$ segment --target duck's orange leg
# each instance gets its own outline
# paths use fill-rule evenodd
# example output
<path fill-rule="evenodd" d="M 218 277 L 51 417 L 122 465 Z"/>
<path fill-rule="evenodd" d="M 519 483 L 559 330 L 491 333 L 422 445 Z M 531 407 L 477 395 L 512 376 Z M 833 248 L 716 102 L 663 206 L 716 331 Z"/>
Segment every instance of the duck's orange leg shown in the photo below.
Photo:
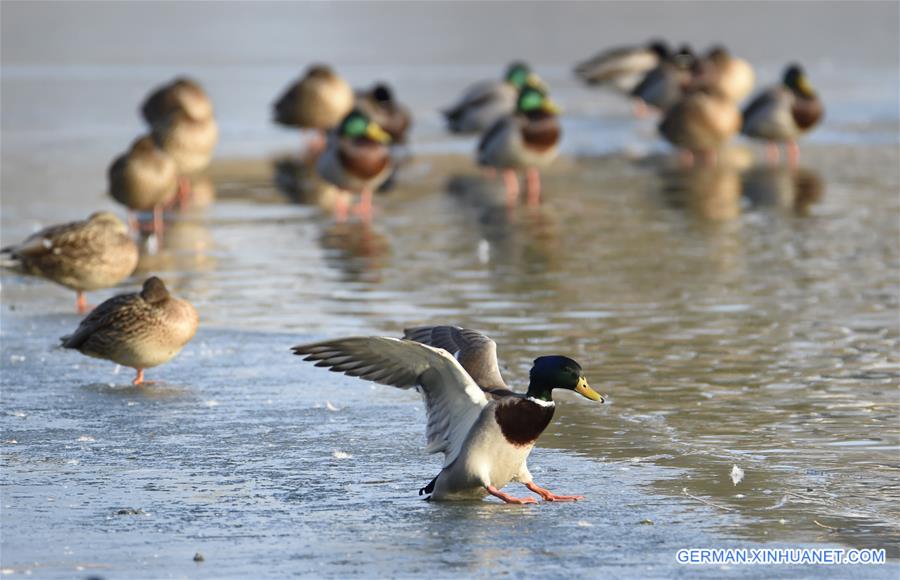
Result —
<path fill-rule="evenodd" d="M 144 383 L 144 369 L 140 368 L 136 369 L 137 373 L 136 376 L 133 380 L 131 384 L 136 386 Z"/>
<path fill-rule="evenodd" d="M 90 307 L 88 306 L 84 292 L 81 290 L 77 290 L 76 309 L 79 314 L 84 314 L 90 310 Z"/>
<path fill-rule="evenodd" d="M 531 482 L 530 482 L 525 485 L 529 490 L 541 496 L 544 501 L 575 501 L 584 499 L 584 496 L 570 495 L 558 495 Z"/>
<path fill-rule="evenodd" d="M 367 222 L 371 221 L 373 214 L 373 194 L 371 188 L 367 188 L 362 189 L 360 200 L 355 209 L 355 213 L 357 213 L 363 221 Z"/>
<path fill-rule="evenodd" d="M 530 497 L 524 498 L 516 498 L 499 490 L 492 485 L 487 486 L 487 491 L 491 494 L 510 504 L 521 504 L 538 503 L 535 499 Z"/>
<path fill-rule="evenodd" d="M 177 205 L 178 209 L 182 211 L 186 208 L 191 192 L 191 183 L 189 178 L 185 176 L 179 176 L 178 181 L 178 190 L 176 195 Z"/>
<path fill-rule="evenodd" d="M 157 243 L 161 243 L 164 225 L 163 219 L 164 217 L 162 204 L 157 204 L 153 209 L 153 231 L 157 238 Z"/>
<path fill-rule="evenodd" d="M 796 141 L 790 141 L 786 146 L 787 151 L 787 155 L 789 167 L 793 169 L 797 168 L 799 163 L 800 153 L 799 146 Z"/>
<path fill-rule="evenodd" d="M 514 170 L 508 169 L 503 171 L 503 177 L 505 188 L 507 205 L 512 206 L 517 201 L 520 192 L 518 178 Z"/>
<path fill-rule="evenodd" d="M 531 167 L 526 170 L 527 202 L 529 206 L 536 206 L 540 204 L 541 184 L 540 174 L 537 168 Z"/>

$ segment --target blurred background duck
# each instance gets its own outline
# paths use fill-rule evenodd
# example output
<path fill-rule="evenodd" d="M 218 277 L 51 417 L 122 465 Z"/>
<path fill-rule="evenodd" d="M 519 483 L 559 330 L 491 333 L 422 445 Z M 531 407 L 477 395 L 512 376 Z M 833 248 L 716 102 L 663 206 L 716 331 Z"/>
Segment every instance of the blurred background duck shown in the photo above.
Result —
<path fill-rule="evenodd" d="M 150 126 L 152 135 L 158 147 L 168 153 L 175 162 L 179 174 L 177 198 L 181 207 L 185 205 L 191 190 L 191 178 L 208 167 L 218 140 L 218 129 L 211 100 L 198 81 L 180 76 L 168 84 L 158 87 L 147 97 L 141 108 L 142 115 Z"/>
<path fill-rule="evenodd" d="M 755 80 L 755 76 L 752 66 L 746 61 L 732 55 L 724 46 L 714 45 L 703 58 L 697 60 L 694 72 L 693 84 L 711 87 L 718 93 L 736 103 L 743 101 L 752 91 Z"/>
<path fill-rule="evenodd" d="M 630 95 L 647 74 L 658 66 L 662 60 L 668 58 L 670 54 L 670 48 L 664 40 L 654 39 L 644 46 L 622 46 L 603 51 L 575 66 L 575 74 L 588 85 L 609 87 L 623 94 Z"/>
<path fill-rule="evenodd" d="M 521 91 L 517 100 L 515 112 L 502 117 L 483 135 L 478 146 L 477 159 L 479 165 L 502 170 L 509 204 L 514 202 L 520 192 L 516 170 L 524 169 L 526 174 L 528 202 L 535 205 L 539 200 L 541 187 L 539 168 L 546 166 L 558 157 L 561 129 L 558 117 L 560 110 L 541 87 L 528 84 Z"/>
<path fill-rule="evenodd" d="M 64 348 L 77 350 L 85 355 L 110 361 L 135 369 L 137 373 L 132 385 L 141 385 L 144 380 L 144 369 L 155 367 L 172 359 L 195 335 L 199 322 L 197 312 L 190 303 L 172 296 L 162 281 L 156 277 L 150 277 L 144 282 L 141 292 L 118 295 L 105 301 L 92 311 L 79 325 L 75 332 L 61 339 Z"/>
<path fill-rule="evenodd" d="M 117 201 L 128 208 L 132 228 L 137 232 L 140 228 L 134 212 L 153 211 L 153 231 L 159 237 L 162 233 L 162 216 L 163 206 L 171 202 L 178 191 L 178 178 L 177 167 L 173 159 L 156 145 L 151 136 L 143 136 L 134 141 L 130 149 L 115 159 L 108 170 L 108 180 L 109 194 Z"/>
<path fill-rule="evenodd" d="M 401 145 L 406 143 L 408 133 L 412 124 L 412 117 L 409 109 L 395 99 L 394 92 L 388 84 L 383 82 L 378 82 L 367 90 L 361 90 L 356 93 L 356 107 L 390 135 L 392 145 Z"/>
<path fill-rule="evenodd" d="M 35 233 L 19 244 L 3 248 L 0 253 L 4 254 L 4 266 L 26 274 L 42 277 L 77 291 L 76 307 L 79 314 L 88 310 L 84 292 L 114 286 L 132 274 L 138 264 L 139 252 L 137 246 L 129 234 L 129 227 L 111 212 L 96 212 L 83 221 L 77 221 L 49 227 Z"/>
<path fill-rule="evenodd" d="M 649 107 L 664 112 L 672 106 L 683 96 L 684 92 L 691 84 L 693 77 L 692 71 L 696 58 L 689 46 L 683 45 L 678 51 L 660 59 L 659 64 L 647 74 L 631 93 L 636 98 L 635 113 L 639 116 L 646 116 Z"/>
<path fill-rule="evenodd" d="M 372 218 L 372 194 L 390 175 L 392 167 L 389 145 L 391 141 L 391 136 L 359 108 L 352 110 L 341 122 L 339 126 L 328 135 L 325 149 L 316 163 L 316 169 L 321 178 L 346 191 L 360 192 L 361 199 L 356 209 L 363 219 L 368 220 Z M 335 212 L 339 222 L 346 218 L 346 208 L 342 203 Z"/>
<path fill-rule="evenodd" d="M 743 133 L 748 136 L 769 141 L 769 158 L 773 163 L 779 158 L 778 143 L 786 143 L 789 163 L 795 167 L 799 160 L 799 149 L 796 140 L 817 125 L 824 115 L 824 107 L 803 69 L 799 64 L 793 64 L 787 67 L 781 84 L 765 90 L 754 99 L 743 112 Z"/>
<path fill-rule="evenodd" d="M 688 165 L 693 165 L 694 154 L 701 154 L 706 161 L 714 162 L 720 149 L 741 130 L 741 113 L 734 102 L 710 86 L 692 89 L 667 111 L 659 126 L 659 130 L 662 136 L 681 150 L 684 159 Z"/>
<path fill-rule="evenodd" d="M 287 126 L 315 130 L 315 136 L 308 148 L 310 159 L 314 159 L 325 149 L 326 133 L 338 125 L 354 107 L 354 94 L 349 84 L 329 67 L 322 64 L 316 64 L 309 67 L 304 76 L 289 86 L 273 106 L 274 118 L 276 123 Z"/>
<path fill-rule="evenodd" d="M 519 91 L 527 84 L 542 86 L 542 82 L 526 63 L 517 61 L 509 65 L 502 81 L 485 80 L 470 86 L 456 104 L 443 112 L 449 130 L 454 133 L 463 134 L 480 133 L 490 128 L 498 119 L 515 111 Z"/>

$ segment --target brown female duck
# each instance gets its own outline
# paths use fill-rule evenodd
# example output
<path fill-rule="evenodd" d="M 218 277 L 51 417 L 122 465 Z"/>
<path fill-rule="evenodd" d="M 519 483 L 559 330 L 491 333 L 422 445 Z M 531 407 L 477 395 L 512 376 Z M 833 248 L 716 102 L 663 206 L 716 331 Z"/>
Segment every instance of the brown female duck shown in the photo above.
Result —
<path fill-rule="evenodd" d="M 134 368 L 138 372 L 131 384 L 138 385 L 142 383 L 144 369 L 154 367 L 169 361 L 192 339 L 198 327 L 199 318 L 196 311 L 190 303 L 172 296 L 159 278 L 151 277 L 144 282 L 141 292 L 118 295 L 100 304 L 82 321 L 74 333 L 61 338 L 63 348 L 75 349 L 88 356 L 109 360 L 118 364 Z"/>
<path fill-rule="evenodd" d="M 137 226 L 137 221 L 133 214 L 140 211 L 153 211 L 154 232 L 159 236 L 162 230 L 162 208 L 174 198 L 178 190 L 178 175 L 176 163 L 166 152 L 156 146 L 155 141 L 148 135 L 136 140 L 128 151 L 117 157 L 108 170 L 109 193 L 114 199 L 128 208 L 131 215 L 132 226 Z"/>
<path fill-rule="evenodd" d="M 82 314 L 88 309 L 83 292 L 114 286 L 132 274 L 138 262 L 139 254 L 137 246 L 130 235 L 128 226 L 110 212 L 98 212 L 91 215 L 88 219 L 49 227 L 35 233 L 19 244 L 3 248 L 0 252 L 8 255 L 11 260 L 7 265 L 24 273 L 42 277 L 77 291 L 77 311 Z"/>

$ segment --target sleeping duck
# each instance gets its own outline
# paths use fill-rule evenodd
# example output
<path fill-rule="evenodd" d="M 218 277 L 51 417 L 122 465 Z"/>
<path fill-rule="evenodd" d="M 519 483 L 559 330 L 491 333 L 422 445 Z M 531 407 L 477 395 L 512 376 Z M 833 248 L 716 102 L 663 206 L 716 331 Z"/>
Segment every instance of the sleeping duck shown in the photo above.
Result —
<path fill-rule="evenodd" d="M 325 145 L 325 133 L 338 125 L 354 106 L 354 95 L 350 85 L 329 66 L 321 64 L 316 64 L 309 67 L 304 76 L 289 86 L 273 106 L 274 118 L 276 123 L 287 126 L 316 130 L 316 136 L 309 148 L 312 159 L 320 154 Z"/>
<path fill-rule="evenodd" d="M 735 103 L 712 88 L 704 87 L 689 91 L 666 112 L 659 126 L 659 130 L 662 136 L 681 150 L 689 165 L 693 164 L 694 153 L 702 154 L 707 161 L 714 161 L 718 151 L 741 130 L 741 114 Z"/>
<path fill-rule="evenodd" d="M 107 300 L 95 308 L 79 325 L 75 332 L 61 339 L 64 348 L 77 350 L 88 356 L 109 360 L 118 364 L 134 368 L 137 373 L 132 385 L 141 385 L 144 379 L 144 369 L 161 365 L 177 355 L 196 333 L 199 319 L 196 311 L 189 302 L 171 296 L 163 282 L 154 276 L 144 282 L 141 292 L 118 295 Z"/>
<path fill-rule="evenodd" d="M 141 108 L 142 115 L 151 128 L 152 135 L 158 147 L 167 153 L 175 163 L 179 174 L 177 198 L 181 207 L 186 204 L 190 191 L 190 177 L 208 168 L 218 141 L 219 133 L 211 100 L 200 84 L 191 79 L 182 77 L 154 90 L 145 101 Z"/>
<path fill-rule="evenodd" d="M 768 89 L 757 96 L 743 112 L 743 133 L 748 136 L 769 141 L 769 157 L 775 162 L 778 158 L 778 143 L 787 143 L 788 158 L 791 165 L 796 166 L 799 159 L 799 149 L 796 140 L 819 123 L 824 113 L 824 107 L 801 66 L 794 63 L 786 69 L 782 84 Z"/>
<path fill-rule="evenodd" d="M 500 374 L 494 341 L 478 332 L 457 327 L 439 326 L 408 329 L 404 339 L 384 337 L 354 337 L 293 347 L 294 353 L 330 370 L 404 389 L 415 388 L 424 396 L 428 418 L 426 452 L 444 452 L 443 470 L 419 492 L 434 500 L 479 500 L 490 494 L 510 504 L 537 503 L 533 497 L 518 498 L 501 491 L 509 482 L 518 481 L 546 501 L 575 501 L 584 497 L 576 495 L 558 495 L 537 485 L 528 470 L 527 459 L 536 441 L 552 419 L 555 407 L 552 397 L 553 388 L 572 390 L 591 400 L 603 402 L 603 398 L 590 387 L 578 362 L 563 356 L 544 356 L 536 359 L 530 373 L 530 382 L 526 393 L 517 393 L 508 389 Z"/>
<path fill-rule="evenodd" d="M 145 136 L 137 139 L 128 151 L 117 157 L 108 169 L 109 195 L 128 208 L 133 227 L 137 231 L 137 220 L 134 216 L 134 212 L 153 210 L 153 227 L 156 235 L 160 237 L 162 230 L 162 208 L 174 198 L 178 190 L 178 176 L 176 164 L 172 158 L 157 146 L 151 137 Z"/>
<path fill-rule="evenodd" d="M 390 135 L 392 144 L 401 145 L 405 143 L 407 134 L 412 123 L 411 114 L 408 108 L 396 100 L 392 89 L 386 83 L 378 82 L 371 89 L 357 92 L 356 97 L 356 106 L 373 121 Z"/>
<path fill-rule="evenodd" d="M 515 112 L 499 119 L 482 137 L 477 150 L 477 160 L 480 165 L 503 170 L 508 202 L 514 201 L 518 195 L 519 186 L 515 170 L 524 169 L 526 173 L 527 189 L 530 203 L 536 204 L 540 195 L 540 177 L 539 168 L 549 165 L 557 156 L 561 134 L 561 128 L 557 116 L 560 110 L 541 87 L 526 85 L 521 91 L 517 100 Z"/>
<path fill-rule="evenodd" d="M 681 98 L 685 89 L 690 85 L 693 77 L 692 71 L 696 58 L 689 46 L 685 45 L 675 52 L 660 60 L 658 66 L 649 72 L 630 94 L 637 99 L 636 111 L 639 116 L 646 115 L 648 106 L 664 112 Z"/>
<path fill-rule="evenodd" d="M 132 274 L 138 264 L 139 249 L 130 235 L 128 226 L 111 212 L 96 212 L 86 220 L 67 223 L 49 227 L 35 233 L 19 244 L 3 248 L 0 253 L 10 256 L 4 265 L 20 272 L 45 278 L 77 291 L 76 307 L 79 314 L 88 310 L 84 292 L 114 286 Z"/>
<path fill-rule="evenodd" d="M 361 216 L 367 220 L 372 218 L 372 194 L 391 174 L 390 136 L 382 128 L 359 109 L 354 109 L 344 118 L 336 129 L 329 133 L 325 150 L 316 162 L 316 169 L 319 176 L 342 190 L 361 193 L 361 200 L 357 209 Z M 342 206 L 336 209 L 337 218 L 341 222 L 346 216 L 346 208 Z"/>
<path fill-rule="evenodd" d="M 661 61 L 669 56 L 670 50 L 667 44 L 661 40 L 654 40 L 643 46 L 620 46 L 602 52 L 589 59 L 578 64 L 575 69 L 576 75 L 589 85 L 596 86 L 609 86 L 618 91 L 627 95 L 631 93 L 650 71 L 657 67 Z"/>
<path fill-rule="evenodd" d="M 509 65 L 502 81 L 487 80 L 475 84 L 468 88 L 457 103 L 443 112 L 447 122 L 448 129 L 452 132 L 462 134 L 480 133 L 490 128 L 498 119 L 515 111 L 517 97 L 520 89 L 528 83 L 538 86 L 543 85 L 539 78 L 525 62 L 514 62 Z"/>
<path fill-rule="evenodd" d="M 722 45 L 714 45 L 702 59 L 698 59 L 693 86 L 708 86 L 737 104 L 749 95 L 754 86 L 755 76 L 752 66 L 745 60 L 734 56 Z"/>

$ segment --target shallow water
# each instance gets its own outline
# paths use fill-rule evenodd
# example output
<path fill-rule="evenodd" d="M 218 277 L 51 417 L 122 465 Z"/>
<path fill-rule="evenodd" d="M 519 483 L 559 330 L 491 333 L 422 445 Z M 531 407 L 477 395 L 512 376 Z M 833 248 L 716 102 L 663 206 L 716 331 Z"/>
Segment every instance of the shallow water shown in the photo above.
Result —
<path fill-rule="evenodd" d="M 495 74 L 495 66 L 388 67 L 367 61 L 341 69 L 357 84 L 388 77 L 417 114 L 413 160 L 402 170 L 395 190 L 379 198 L 375 223 L 337 225 L 317 206 L 294 203 L 274 184 L 290 182 L 300 138 L 269 126 L 267 107 L 297 68 L 268 62 L 192 65 L 214 97 L 222 127 L 220 154 L 205 185 L 218 197 L 212 206 L 175 217 L 159 252 L 146 254 L 128 289 L 155 272 L 201 311 L 202 331 L 174 362 L 147 373 L 161 383 L 142 390 L 129 388 L 130 371 L 55 348 L 56 339 L 76 326 L 71 293 L 40 281 L 2 274 L 2 348 L 2 567 L 47 577 L 97 574 L 190 577 L 318 575 L 515 575 L 722 576 L 723 569 L 678 567 L 674 551 L 687 546 L 834 545 L 886 548 L 892 558 L 900 557 L 900 437 L 898 283 L 898 69 L 873 59 L 848 71 L 825 49 L 810 71 L 829 107 L 825 124 L 806 141 L 799 171 L 761 165 L 761 150 L 740 141 L 717 169 L 679 170 L 654 135 L 653 121 L 630 119 L 626 103 L 576 86 L 563 62 L 540 69 L 565 109 L 565 156 L 546 174 L 543 205 L 507 210 L 498 184 L 479 178 L 469 157 L 473 142 L 444 137 L 435 111 L 471 79 Z M 492 502 L 451 506 L 421 502 L 416 493 L 438 470 L 438 459 L 421 455 L 424 412 L 415 395 L 326 373 L 288 354 L 290 345 L 349 334 L 399 334 L 404 326 L 450 322 L 483 330 L 497 340 L 506 378 L 521 388 L 533 357 L 553 352 L 577 358 L 608 404 L 599 406 L 566 394 L 530 462 L 537 481 L 559 492 L 584 492 L 589 501 L 512 509 Z M 179 66 L 81 62 L 76 66 L 5 60 L 2 75 L 2 244 L 20 239 L 38 227 L 114 206 L 104 195 L 106 165 L 142 129 L 133 111 L 148 87 L 180 71 Z M 894 565 L 876 568 L 778 568 L 780 575 L 897 575 Z M 761 80 L 776 77 L 781 63 L 762 50 L 758 70 Z M 727 573 L 768 578 L 772 569 L 737 568 Z M 92 293 L 93 304 L 123 289 Z M 737 485 L 729 475 L 736 464 L 745 474 Z"/>

